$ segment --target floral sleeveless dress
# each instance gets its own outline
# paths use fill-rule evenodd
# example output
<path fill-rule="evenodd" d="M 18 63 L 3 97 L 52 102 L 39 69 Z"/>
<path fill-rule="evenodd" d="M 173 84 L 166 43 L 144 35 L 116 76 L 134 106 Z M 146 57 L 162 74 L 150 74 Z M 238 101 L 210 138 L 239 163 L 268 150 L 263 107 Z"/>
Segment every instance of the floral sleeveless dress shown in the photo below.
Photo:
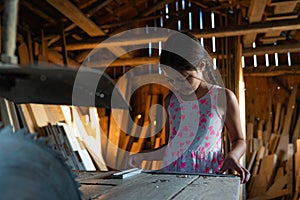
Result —
<path fill-rule="evenodd" d="M 223 163 L 222 144 L 222 132 L 224 121 L 220 114 L 217 111 L 217 99 L 222 89 L 218 86 L 212 86 L 206 94 L 199 99 L 192 101 L 183 101 L 179 96 L 178 98 L 173 94 L 170 99 L 168 109 L 170 129 L 169 138 L 169 142 L 166 148 L 162 164 L 163 164 L 163 171 L 194 173 L 215 173 L 215 171 L 220 169 Z"/>

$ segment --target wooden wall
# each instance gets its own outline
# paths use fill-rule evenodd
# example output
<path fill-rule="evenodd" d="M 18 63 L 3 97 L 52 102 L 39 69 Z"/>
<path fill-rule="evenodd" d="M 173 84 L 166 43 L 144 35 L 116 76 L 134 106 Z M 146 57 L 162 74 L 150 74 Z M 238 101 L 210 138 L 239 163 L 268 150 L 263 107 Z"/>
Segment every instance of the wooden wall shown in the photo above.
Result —
<path fill-rule="evenodd" d="M 270 116 L 270 114 L 273 115 L 276 108 L 277 103 L 279 102 L 286 106 L 287 106 L 288 101 L 293 87 L 300 84 L 300 75 L 286 75 L 288 76 L 272 77 L 246 76 L 245 77 L 245 85 L 246 89 L 245 93 L 246 97 L 246 114 L 247 118 L 246 118 L 248 122 L 254 122 L 259 119 L 262 120 L 267 120 Z M 300 96 L 298 94 L 298 102 Z"/>

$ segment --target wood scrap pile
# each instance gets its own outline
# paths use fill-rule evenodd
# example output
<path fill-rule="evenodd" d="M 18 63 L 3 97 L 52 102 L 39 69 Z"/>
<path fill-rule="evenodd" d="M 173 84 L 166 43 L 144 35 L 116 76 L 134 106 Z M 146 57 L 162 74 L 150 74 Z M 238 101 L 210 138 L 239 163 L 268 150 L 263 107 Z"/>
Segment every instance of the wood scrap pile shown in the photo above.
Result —
<path fill-rule="evenodd" d="M 281 103 L 277 103 L 274 116 L 274 120 L 271 114 L 268 120 L 260 120 L 256 123 L 250 122 L 247 125 L 247 166 L 252 175 L 251 179 L 247 186 L 247 190 L 249 199 L 274 199 L 278 198 L 291 199 L 298 199 L 299 195 L 299 191 L 300 180 L 299 176 L 300 148 L 300 121 L 299 108 L 297 108 L 297 93 L 298 87 L 294 87 L 292 91 L 287 104 Z"/>
<path fill-rule="evenodd" d="M 24 124 L 29 130 L 32 133 L 36 132 L 38 137 L 44 137 L 49 145 L 59 154 L 60 154 L 67 164 L 74 170 L 82 170 L 93 171 L 97 169 L 105 171 L 107 168 L 102 156 L 101 149 L 100 130 L 99 119 L 96 108 L 76 107 L 53 105 L 29 104 L 22 104 L 19 111 L 22 115 L 22 120 Z"/>

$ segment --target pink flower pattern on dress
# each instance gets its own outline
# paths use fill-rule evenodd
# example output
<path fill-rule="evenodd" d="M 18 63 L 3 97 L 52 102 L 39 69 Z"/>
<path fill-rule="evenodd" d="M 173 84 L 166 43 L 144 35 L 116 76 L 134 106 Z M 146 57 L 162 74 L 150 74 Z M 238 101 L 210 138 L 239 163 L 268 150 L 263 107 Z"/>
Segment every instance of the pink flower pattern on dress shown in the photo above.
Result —
<path fill-rule="evenodd" d="M 219 170 L 223 163 L 222 146 L 222 132 L 224 121 L 217 112 L 217 107 L 216 105 L 218 93 L 221 89 L 219 86 L 212 86 L 209 90 L 209 92 L 201 98 L 195 101 L 186 102 L 177 97 L 173 93 L 168 108 L 169 116 L 173 116 L 169 120 L 171 134 L 170 132 L 169 144 L 167 148 L 163 162 L 164 166 L 165 166 L 163 170 L 169 171 L 208 173 L 213 173 L 217 170 Z M 198 117 L 199 121 L 195 123 L 197 132 L 192 131 L 194 126 L 191 119 L 195 112 Z M 183 113 L 187 111 L 192 111 L 187 116 Z"/>

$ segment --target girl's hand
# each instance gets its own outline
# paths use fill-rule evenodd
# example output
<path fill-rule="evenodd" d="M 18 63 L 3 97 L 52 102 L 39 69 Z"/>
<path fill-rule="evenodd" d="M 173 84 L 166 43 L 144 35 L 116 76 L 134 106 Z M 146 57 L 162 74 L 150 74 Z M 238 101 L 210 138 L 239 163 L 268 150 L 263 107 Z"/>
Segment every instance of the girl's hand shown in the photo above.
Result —
<path fill-rule="evenodd" d="M 231 169 L 237 171 L 239 173 L 241 181 L 241 183 L 246 183 L 250 178 L 250 174 L 248 170 L 239 164 L 238 159 L 231 153 L 230 153 L 225 157 L 224 162 L 222 168 L 215 173 L 220 173 L 220 174 L 225 172 L 226 170 Z"/>

